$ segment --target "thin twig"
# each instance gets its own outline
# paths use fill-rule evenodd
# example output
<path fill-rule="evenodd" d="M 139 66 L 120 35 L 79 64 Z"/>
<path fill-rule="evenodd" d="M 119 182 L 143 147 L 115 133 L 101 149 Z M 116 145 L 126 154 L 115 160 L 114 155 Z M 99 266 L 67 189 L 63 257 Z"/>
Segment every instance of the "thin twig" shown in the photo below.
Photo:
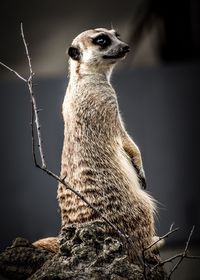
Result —
<path fill-rule="evenodd" d="M 26 54 L 28 62 L 30 74 L 30 80 L 32 80 L 33 74 L 34 74 L 32 68 L 31 59 L 30 57 L 27 43 L 25 39 L 23 28 L 23 23 L 21 23 L 21 34 L 23 42 L 25 49 Z"/>
<path fill-rule="evenodd" d="M 26 55 L 28 62 L 30 75 L 27 81 L 27 85 L 30 93 L 32 106 L 34 111 L 34 115 L 36 128 L 37 133 L 38 145 L 41 160 L 42 164 L 42 168 L 46 168 L 46 164 L 44 155 L 42 142 L 41 131 L 41 127 L 39 122 L 37 106 L 34 94 L 33 93 L 33 84 L 32 80 L 34 75 L 32 68 L 31 60 L 28 49 L 27 43 L 25 39 L 23 28 L 23 24 L 21 22 L 21 34 L 23 42 L 25 49 Z"/>
<path fill-rule="evenodd" d="M 178 258 L 182 257 L 183 253 L 180 253 L 175 255 L 171 257 L 170 257 L 167 259 L 163 261 L 161 261 L 152 267 L 151 270 L 152 271 L 158 267 L 165 265 L 165 264 L 173 261 Z M 186 254 L 184 257 L 185 259 L 189 259 L 200 260 L 200 256 L 195 256 Z"/>
<path fill-rule="evenodd" d="M 178 258 L 179 259 L 178 261 L 171 270 L 168 276 L 168 280 L 169 280 L 174 272 L 178 267 L 183 260 L 184 259 L 189 259 L 200 260 L 200 256 L 196 256 L 190 255 L 188 253 L 188 247 L 195 227 L 193 226 L 190 232 L 189 236 L 187 240 L 186 245 L 183 252 L 175 255 L 165 260 L 158 263 L 151 268 L 151 272 L 152 271 L 158 267 L 161 266 L 165 265 L 165 264 L 173 261 Z"/>
<path fill-rule="evenodd" d="M 155 245 L 162 240 L 163 240 L 168 237 L 175 232 L 179 230 L 179 229 L 178 227 L 174 229 L 172 229 L 174 224 L 173 223 L 170 227 L 170 230 L 164 235 L 160 237 L 158 237 L 158 240 L 157 240 L 150 245 L 146 248 L 143 250 L 145 251 L 149 250 L 151 248 Z"/>
<path fill-rule="evenodd" d="M 169 231 L 172 231 L 174 224 L 174 222 L 173 222 L 170 227 Z"/>
<path fill-rule="evenodd" d="M 179 229 L 178 227 L 174 229 L 173 230 L 174 223 L 172 223 L 168 232 L 164 235 L 160 237 L 158 237 L 158 239 L 146 248 L 142 250 L 143 269 L 143 275 L 145 280 L 149 279 L 147 277 L 147 269 L 149 269 L 149 268 L 146 263 L 145 252 L 152 248 L 154 246 L 159 242 L 162 240 L 163 240 L 168 237 Z M 149 273 L 153 271 L 156 267 L 160 266 L 160 261 L 159 263 L 154 266 L 154 267 L 149 270 Z"/>
<path fill-rule="evenodd" d="M 195 228 L 194 224 L 191 230 L 188 238 L 186 244 L 185 248 L 183 252 L 180 256 L 180 259 L 179 260 L 174 266 L 171 270 L 168 276 L 168 279 L 170 279 L 175 270 L 176 270 L 186 256 L 188 249 L 189 244 L 193 233 Z"/>
<path fill-rule="evenodd" d="M 1 62 L 0 61 L 0 65 L 1 65 L 8 70 L 12 72 L 19 78 L 25 82 L 27 83 L 27 80 L 23 77 L 17 72 L 16 71 L 5 64 Z"/>
<path fill-rule="evenodd" d="M 196 255 L 196 256 L 191 255 L 187 255 L 186 253 L 185 258 L 189 259 L 200 260 L 200 256 Z"/>
<path fill-rule="evenodd" d="M 36 167 L 40 167 L 39 166 L 37 163 L 36 155 L 35 146 L 35 142 L 34 127 L 34 110 L 33 105 L 31 102 L 32 107 L 31 105 L 31 124 L 30 122 L 31 127 L 31 131 L 32 145 L 32 154 L 34 163 Z"/>

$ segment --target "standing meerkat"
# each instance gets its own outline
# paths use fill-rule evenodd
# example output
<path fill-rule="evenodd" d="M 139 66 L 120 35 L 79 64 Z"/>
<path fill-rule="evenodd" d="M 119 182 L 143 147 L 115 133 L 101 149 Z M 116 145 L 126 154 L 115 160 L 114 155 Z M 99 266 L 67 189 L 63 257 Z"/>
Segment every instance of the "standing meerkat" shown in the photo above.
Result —
<path fill-rule="evenodd" d="M 128 45 L 121 41 L 118 33 L 114 30 L 108 30 L 101 27 L 83 32 L 74 39 L 68 51 L 69 57 L 69 82 L 63 104 L 64 138 L 61 166 L 61 178 L 65 178 L 70 185 L 79 192 L 111 222 L 115 225 L 124 233 L 134 240 L 135 250 L 141 250 L 148 247 L 154 239 L 154 217 L 155 207 L 153 199 L 143 189 L 145 185 L 145 179 L 140 151 L 125 129 L 122 119 L 119 112 L 117 96 L 110 82 L 110 77 L 113 69 L 117 62 L 124 59 L 129 49 Z M 58 199 L 61 211 L 62 226 L 99 219 L 97 213 L 87 206 L 80 198 L 59 183 L 58 192 Z M 44 242 L 44 247 L 48 247 L 46 243 L 51 242 L 51 238 Z M 37 241 L 34 245 L 41 246 L 43 241 Z M 113 230 L 109 225 L 108 232 Z"/>
<path fill-rule="evenodd" d="M 68 51 L 69 57 L 69 82 L 63 104 L 64 134 L 64 140 L 61 165 L 61 178 L 66 177 L 66 181 L 83 195 L 86 199 L 123 232 L 134 238 L 136 248 L 141 249 L 149 246 L 155 233 L 154 226 L 154 218 L 155 206 L 152 198 L 142 188 L 145 184 L 145 179 L 140 151 L 125 129 L 122 119 L 119 112 L 117 96 L 110 82 L 111 73 L 116 63 L 124 58 L 129 50 L 129 46 L 121 41 L 118 33 L 114 30 L 108 30 L 101 27 L 83 32 L 74 39 Z M 96 213 L 90 208 L 78 197 L 59 183 L 58 192 L 58 199 L 61 211 L 62 226 L 94 220 L 99 218 Z"/>

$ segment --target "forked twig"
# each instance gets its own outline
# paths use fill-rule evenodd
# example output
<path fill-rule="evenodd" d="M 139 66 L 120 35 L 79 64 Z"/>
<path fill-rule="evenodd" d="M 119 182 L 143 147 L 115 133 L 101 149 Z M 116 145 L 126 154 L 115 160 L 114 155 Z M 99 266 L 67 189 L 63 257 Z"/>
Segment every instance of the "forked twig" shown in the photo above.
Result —
<path fill-rule="evenodd" d="M 168 280 L 169 280 L 174 272 L 178 267 L 183 260 L 184 259 L 189 259 L 200 260 L 200 256 L 196 256 L 190 255 L 188 253 L 188 247 L 195 227 L 193 226 L 188 237 L 185 247 L 183 252 L 175 255 L 163 261 L 158 262 L 158 263 L 151 268 L 151 272 L 152 271 L 158 267 L 160 266 L 164 266 L 165 264 L 173 261 L 177 259 L 179 259 L 177 263 L 174 266 L 169 273 L 168 278 Z"/>
<path fill-rule="evenodd" d="M 19 78 L 25 82 L 27 83 L 27 80 L 23 77 L 17 72 L 16 71 L 5 64 L 1 62 L 0 61 L 0 65 L 1 65 L 8 70 L 12 72 Z"/>
<path fill-rule="evenodd" d="M 146 248 L 143 250 L 146 251 L 150 249 L 162 240 L 163 240 L 168 237 L 175 232 L 179 230 L 179 229 L 178 227 L 174 229 L 173 228 L 173 223 L 170 227 L 170 230 L 164 235 L 160 237 L 158 237 L 158 239 Z"/>
<path fill-rule="evenodd" d="M 148 273 L 152 272 L 153 269 L 149 269 L 148 264 L 147 266 L 146 261 L 145 252 L 152 248 L 154 246 L 162 240 L 163 240 L 168 237 L 172 234 L 178 230 L 180 229 L 178 228 L 173 229 L 173 225 L 175 224 L 171 224 L 169 231 L 164 235 L 160 237 L 158 237 L 158 239 L 146 248 L 144 248 L 142 252 L 143 268 L 143 275 L 145 280 L 149 279 L 147 277 L 147 273 L 150 272 Z M 157 266 L 156 264 L 155 267 L 158 267 L 159 265 L 160 264 L 159 262 Z"/>
<path fill-rule="evenodd" d="M 183 256 L 183 253 L 180 253 L 175 255 L 171 257 L 169 257 L 169 258 L 165 260 L 160 262 L 154 266 L 153 266 L 151 270 L 152 270 L 158 267 L 158 266 L 162 266 L 166 264 L 167 263 L 172 262 L 174 260 Z M 184 257 L 184 258 L 189 259 L 200 260 L 200 256 L 195 256 L 186 254 Z"/>
<path fill-rule="evenodd" d="M 195 228 L 194 224 L 193 226 L 188 237 L 185 247 L 184 251 L 183 251 L 181 255 L 180 253 L 180 259 L 178 261 L 171 270 L 168 276 L 168 279 L 170 279 L 175 270 L 176 270 L 183 260 L 185 258 L 186 258 L 188 251 L 188 247 L 193 233 Z"/>

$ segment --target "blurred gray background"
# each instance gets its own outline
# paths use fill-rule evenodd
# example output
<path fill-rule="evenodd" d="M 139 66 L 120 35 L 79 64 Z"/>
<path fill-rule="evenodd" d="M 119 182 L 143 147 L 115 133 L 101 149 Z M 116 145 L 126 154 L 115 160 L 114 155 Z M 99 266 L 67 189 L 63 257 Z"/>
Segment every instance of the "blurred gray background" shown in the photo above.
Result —
<path fill-rule="evenodd" d="M 23 22 L 24 30 L 32 60 L 35 75 L 34 88 L 39 108 L 41 108 L 40 117 L 46 157 L 49 169 L 59 174 L 63 135 L 63 125 L 61 113 L 61 107 L 67 84 L 67 57 L 65 53 L 73 38 L 79 33 L 87 29 L 97 27 L 115 28 L 121 34 L 121 38 L 130 44 L 131 52 L 117 68 L 111 81 L 118 94 L 120 109 L 129 132 L 141 149 L 148 183 L 148 191 L 159 201 L 158 208 L 157 230 L 159 235 L 165 234 L 173 222 L 180 227 L 179 231 L 168 239 L 162 251 L 163 259 L 183 250 L 192 225 L 196 226 L 191 243 L 191 253 L 200 255 L 200 203 L 199 176 L 199 145 L 200 43 L 200 2 L 196 0 L 170 1 L 147 0 L 123 1 L 65 1 L 8 1 L 1 3 L 0 32 L 0 60 L 24 75 L 28 75 L 28 68 L 20 32 L 20 22 Z M 0 207 L 0 250 L 5 249 L 17 235 L 33 241 L 43 237 L 58 235 L 60 227 L 60 216 L 56 196 L 57 183 L 52 179 L 34 167 L 32 159 L 30 121 L 31 111 L 29 95 L 25 84 L 1 66 L 0 71 L 0 129 L 1 133 L 0 142 L 1 167 L 0 165 L 1 184 Z M 199 261 L 185 260 L 175 274 L 173 279 L 199 279 Z"/>

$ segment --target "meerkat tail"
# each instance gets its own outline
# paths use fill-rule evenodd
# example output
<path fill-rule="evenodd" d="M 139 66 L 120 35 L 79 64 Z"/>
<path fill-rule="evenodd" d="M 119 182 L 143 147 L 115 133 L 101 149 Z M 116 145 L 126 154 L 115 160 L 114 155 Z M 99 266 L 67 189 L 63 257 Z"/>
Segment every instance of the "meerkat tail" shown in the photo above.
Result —
<path fill-rule="evenodd" d="M 59 245 L 58 238 L 56 237 L 48 237 L 50 238 L 46 238 L 38 240 L 32 243 L 33 246 L 39 248 L 47 250 L 52 252 L 57 253 L 59 249 Z"/>

